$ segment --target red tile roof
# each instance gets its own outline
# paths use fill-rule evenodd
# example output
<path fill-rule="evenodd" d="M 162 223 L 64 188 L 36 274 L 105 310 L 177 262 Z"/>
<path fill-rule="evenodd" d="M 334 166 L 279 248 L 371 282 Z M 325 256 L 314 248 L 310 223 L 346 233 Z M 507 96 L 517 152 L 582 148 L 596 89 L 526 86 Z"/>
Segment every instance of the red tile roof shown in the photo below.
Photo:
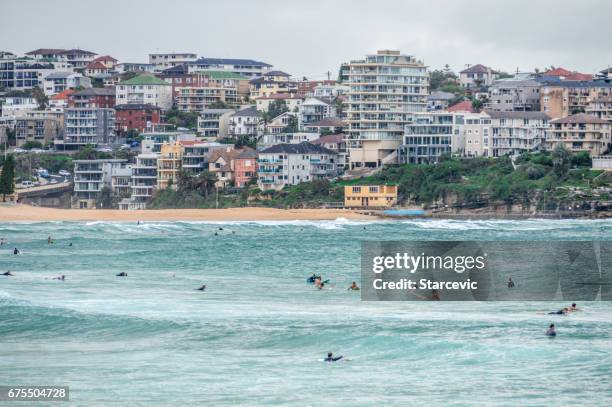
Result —
<path fill-rule="evenodd" d="M 64 100 L 68 99 L 69 96 L 76 92 L 75 90 L 71 89 L 67 89 L 51 97 L 51 100 Z"/>
<path fill-rule="evenodd" d="M 107 70 L 108 68 L 101 62 L 97 61 L 93 61 L 86 66 L 86 69 L 98 69 Z"/>
<path fill-rule="evenodd" d="M 593 80 L 593 74 L 585 74 L 574 71 L 570 71 L 561 67 L 558 67 L 543 73 L 544 76 L 558 77 L 564 80 Z"/>
<path fill-rule="evenodd" d="M 595 116 L 590 115 L 582 113 L 577 114 L 553 120 L 549 123 L 554 124 L 609 124 L 608 120 L 601 119 Z"/>
<path fill-rule="evenodd" d="M 103 55 L 105 56 L 101 56 L 94 59 L 93 62 L 107 62 L 105 61 L 117 62 L 118 60 L 114 58 L 109 55 Z"/>
<path fill-rule="evenodd" d="M 447 108 L 446 110 L 450 112 L 470 112 L 474 113 L 475 111 L 472 106 L 472 102 L 468 100 L 457 103 L 457 104 L 454 105 Z"/>

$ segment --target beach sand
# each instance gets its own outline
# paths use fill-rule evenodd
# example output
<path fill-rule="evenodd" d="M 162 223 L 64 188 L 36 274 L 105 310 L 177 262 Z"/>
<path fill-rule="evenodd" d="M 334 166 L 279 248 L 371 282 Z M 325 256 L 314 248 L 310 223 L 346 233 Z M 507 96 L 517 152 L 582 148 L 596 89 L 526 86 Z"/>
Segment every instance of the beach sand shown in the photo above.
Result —
<path fill-rule="evenodd" d="M 333 220 L 338 218 L 357 219 L 372 219 L 372 217 L 355 211 L 336 209 L 294 209 L 288 210 L 269 208 L 241 208 L 219 209 L 177 209 L 155 210 L 122 211 L 116 210 L 100 210 L 60 209 L 40 207 L 25 205 L 0 204 L 0 222 L 18 221 L 151 221 L 241 221 L 282 220 Z"/>

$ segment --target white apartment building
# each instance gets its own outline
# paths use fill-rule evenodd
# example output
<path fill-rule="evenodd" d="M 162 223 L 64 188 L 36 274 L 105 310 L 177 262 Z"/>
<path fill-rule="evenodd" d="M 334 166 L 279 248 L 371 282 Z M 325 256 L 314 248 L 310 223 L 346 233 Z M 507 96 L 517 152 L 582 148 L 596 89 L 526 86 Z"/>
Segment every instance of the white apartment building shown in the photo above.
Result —
<path fill-rule="evenodd" d="M 459 136 L 459 126 L 463 124 L 463 116 L 452 112 L 432 111 L 433 112 L 416 113 L 409 116 L 408 121 L 405 127 L 405 133 L 403 143 L 398 149 L 398 161 L 403 164 L 424 164 L 437 163 L 441 155 L 446 154 L 451 154 L 453 148 L 453 144 L 457 144 Z"/>
<path fill-rule="evenodd" d="M 165 69 L 184 64 L 194 62 L 197 58 L 197 54 L 193 53 L 154 53 L 149 55 L 149 64 L 153 66 L 155 71 L 160 72 Z"/>
<path fill-rule="evenodd" d="M 273 134 L 264 134 L 261 138 L 257 143 L 257 149 L 262 150 L 277 144 L 299 144 L 303 142 L 311 142 L 318 139 L 321 135 L 318 133 L 277 133 Z"/>
<path fill-rule="evenodd" d="M 27 95 L 21 96 L 7 96 L 4 102 L 1 106 L 1 110 L 2 116 L 13 117 L 25 116 L 29 112 L 38 108 L 38 104 L 34 97 Z"/>
<path fill-rule="evenodd" d="M 298 107 L 298 125 L 300 129 L 304 129 L 304 126 L 318 122 L 324 119 L 336 116 L 336 109 L 330 101 L 319 98 L 312 97 L 307 99 Z"/>
<path fill-rule="evenodd" d="M 147 201 L 151 199 L 157 186 L 157 161 L 160 154 L 152 153 L 141 153 L 136 158 L 136 163 L 132 166 L 131 185 L 131 197 L 127 208 L 122 209 L 145 209 Z"/>
<path fill-rule="evenodd" d="M 463 113 L 463 124 L 460 128 L 460 131 L 457 149 L 453 149 L 453 152 L 457 152 L 466 157 L 492 157 L 491 143 L 492 145 L 491 136 L 492 132 L 491 127 L 491 117 L 484 113 Z"/>
<path fill-rule="evenodd" d="M 236 110 L 232 109 L 204 109 L 198 118 L 197 130 L 203 138 L 211 139 L 224 138 L 228 136 L 230 120 Z"/>
<path fill-rule="evenodd" d="M 74 89 L 80 86 L 86 88 L 91 88 L 91 79 L 82 75 L 82 74 L 74 72 L 52 72 L 43 79 L 43 90 L 46 96 L 52 96 L 62 92 L 68 89 Z"/>
<path fill-rule="evenodd" d="M 71 67 L 78 68 L 83 68 L 93 61 L 98 54 L 89 51 L 78 49 L 49 49 L 43 48 L 28 52 L 25 55 L 33 58 L 38 61 L 47 61 L 51 60 L 62 61 L 66 63 Z"/>
<path fill-rule="evenodd" d="M 379 167 L 388 161 L 395 161 L 396 150 L 401 143 L 404 133 L 404 128 L 409 114 L 426 111 L 429 79 L 425 65 L 413 56 L 404 55 L 397 51 L 382 50 L 372 55 L 367 55 L 364 60 L 353 61 L 343 65 L 343 74 L 346 78 L 346 84 L 349 88 L 346 110 L 348 126 L 347 145 L 349 151 L 351 169 L 363 167 Z"/>
<path fill-rule="evenodd" d="M 515 111 L 491 111 L 487 110 L 486 113 L 491 119 L 491 144 L 490 148 L 493 157 L 500 157 L 506 155 L 519 155 L 525 152 L 537 151 L 543 149 L 546 138 L 546 133 L 549 126 L 549 116 L 543 112 Z"/>
<path fill-rule="evenodd" d="M 251 78 L 255 78 L 263 76 L 265 73 L 269 72 L 272 67 L 273 66 L 264 62 L 247 59 L 214 58 L 209 58 L 203 57 L 198 59 L 190 64 L 194 70 L 207 71 L 224 71 L 231 72 Z"/>
<path fill-rule="evenodd" d="M 254 107 L 251 107 L 235 112 L 230 119 L 229 128 L 229 135 L 232 137 L 247 136 L 251 138 L 257 138 L 262 132 L 262 114 Z"/>
<path fill-rule="evenodd" d="M 88 144 L 95 146 L 99 144 L 106 144 L 114 142 L 115 135 L 114 131 L 115 125 L 115 113 L 114 109 L 106 108 L 68 108 L 64 110 L 65 117 L 64 122 L 65 128 L 63 140 L 55 140 L 55 145 L 56 149 L 65 150 L 71 150 L 78 149 Z"/>
<path fill-rule="evenodd" d="M 115 87 L 116 93 L 116 105 L 129 104 L 148 104 L 156 106 L 165 111 L 171 109 L 173 102 L 172 87 L 170 83 L 150 75 L 140 75 L 126 81 L 122 81 Z"/>
<path fill-rule="evenodd" d="M 115 171 L 126 167 L 127 160 L 121 159 L 99 159 L 95 160 L 74 160 L 74 191 L 72 207 L 80 209 L 89 209 L 96 208 L 97 200 L 101 191 L 105 186 L 111 189 L 112 181 L 112 176 Z"/>
<path fill-rule="evenodd" d="M 318 179 L 327 179 L 335 177 L 338 173 L 337 163 L 338 157 L 336 153 L 319 145 L 314 145 L 307 142 L 297 144 L 279 144 L 260 151 L 258 161 L 258 187 L 262 190 L 281 190 L 287 185 L 293 185 Z"/>

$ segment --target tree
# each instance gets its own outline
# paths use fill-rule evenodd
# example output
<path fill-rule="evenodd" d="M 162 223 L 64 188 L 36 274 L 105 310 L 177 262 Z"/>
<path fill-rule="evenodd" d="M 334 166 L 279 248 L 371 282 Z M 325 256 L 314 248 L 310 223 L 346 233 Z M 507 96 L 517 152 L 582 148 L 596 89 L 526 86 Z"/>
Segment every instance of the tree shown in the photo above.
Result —
<path fill-rule="evenodd" d="M 98 208 L 109 209 L 113 208 L 112 207 L 113 200 L 113 196 L 111 188 L 105 185 L 97 195 L 96 200 Z"/>
<path fill-rule="evenodd" d="M 558 178 L 563 178 L 567 173 L 571 164 L 572 157 L 570 152 L 565 148 L 564 144 L 561 143 L 556 146 L 552 154 L 553 167 L 553 171 Z"/>
<path fill-rule="evenodd" d="M 11 195 L 14 191 L 14 182 L 15 164 L 14 160 L 13 155 L 8 155 L 2 166 L 2 171 L 0 174 L 0 192 L 3 197 L 3 202 L 7 201 L 6 200 L 6 195 Z"/>
<path fill-rule="evenodd" d="M 22 147 L 27 150 L 35 149 L 36 148 L 40 149 L 44 147 L 43 146 L 41 142 L 33 140 L 31 140 L 24 143 Z"/>
<path fill-rule="evenodd" d="M 269 120 L 270 119 L 272 119 L 289 110 L 287 105 L 285 101 L 281 99 L 277 99 L 270 103 L 267 111 Z"/>
<path fill-rule="evenodd" d="M 225 103 L 226 102 L 221 101 L 215 101 L 208 105 L 208 108 L 213 109 L 226 109 L 230 107 Z"/>
<path fill-rule="evenodd" d="M 292 115 L 290 116 L 289 117 L 288 124 L 282 131 L 285 133 L 294 133 L 299 131 L 298 128 L 298 118 Z"/>
<path fill-rule="evenodd" d="M 37 86 L 32 89 L 32 96 L 36 101 L 38 105 L 38 109 L 43 111 L 46 107 L 48 103 L 48 98 L 40 87 Z"/>
<path fill-rule="evenodd" d="M 193 186 L 200 194 L 206 198 L 210 192 L 214 189 L 217 179 L 216 175 L 206 170 L 196 176 L 193 182 Z"/>

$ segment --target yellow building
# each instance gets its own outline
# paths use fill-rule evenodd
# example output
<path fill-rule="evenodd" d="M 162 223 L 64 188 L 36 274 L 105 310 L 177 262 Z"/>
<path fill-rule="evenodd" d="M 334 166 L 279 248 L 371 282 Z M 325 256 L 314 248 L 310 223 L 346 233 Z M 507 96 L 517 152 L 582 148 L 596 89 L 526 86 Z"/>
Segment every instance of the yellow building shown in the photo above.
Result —
<path fill-rule="evenodd" d="M 397 186 L 393 185 L 363 185 L 359 186 L 345 186 L 345 207 L 385 208 L 391 207 L 397 204 Z"/>
<path fill-rule="evenodd" d="M 158 189 L 164 189 L 168 187 L 170 180 L 172 181 L 172 188 L 176 189 L 178 177 L 182 167 L 182 158 L 184 151 L 184 147 L 178 142 L 173 144 L 167 143 L 162 144 L 160 154 L 157 160 L 157 185 Z"/>

